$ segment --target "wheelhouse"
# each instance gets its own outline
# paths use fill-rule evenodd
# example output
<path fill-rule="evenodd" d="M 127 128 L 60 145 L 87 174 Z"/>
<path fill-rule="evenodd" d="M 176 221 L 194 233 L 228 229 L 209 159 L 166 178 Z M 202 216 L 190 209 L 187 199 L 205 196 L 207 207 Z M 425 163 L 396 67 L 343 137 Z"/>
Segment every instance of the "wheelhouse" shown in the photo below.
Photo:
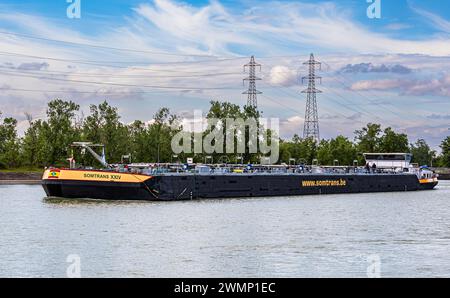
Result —
<path fill-rule="evenodd" d="M 384 169 L 409 169 L 411 165 L 412 154 L 408 153 L 364 153 L 365 161 L 371 165 L 375 164 L 377 168 Z"/>

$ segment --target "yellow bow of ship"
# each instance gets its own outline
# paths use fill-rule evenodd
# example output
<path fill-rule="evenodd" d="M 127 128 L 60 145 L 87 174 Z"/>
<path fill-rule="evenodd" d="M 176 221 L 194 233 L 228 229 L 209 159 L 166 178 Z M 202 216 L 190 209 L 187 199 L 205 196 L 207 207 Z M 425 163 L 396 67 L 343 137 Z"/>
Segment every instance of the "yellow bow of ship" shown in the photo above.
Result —
<path fill-rule="evenodd" d="M 152 178 L 151 176 L 138 174 L 128 173 L 109 172 L 105 171 L 85 170 L 61 169 L 47 169 L 44 173 L 42 179 L 45 180 L 60 180 L 79 181 L 106 182 L 129 183 L 141 183 L 147 180 Z"/>

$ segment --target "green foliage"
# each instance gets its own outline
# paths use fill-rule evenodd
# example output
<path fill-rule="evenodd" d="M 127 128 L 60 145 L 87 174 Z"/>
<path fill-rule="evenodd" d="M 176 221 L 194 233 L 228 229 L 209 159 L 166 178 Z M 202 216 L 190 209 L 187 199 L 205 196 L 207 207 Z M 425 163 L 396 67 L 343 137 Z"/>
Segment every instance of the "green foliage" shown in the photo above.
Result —
<path fill-rule="evenodd" d="M 357 144 L 357 148 L 359 153 L 374 153 L 379 151 L 380 143 L 381 125 L 377 124 L 370 123 L 365 127 L 360 130 L 355 130 L 355 140 Z"/>
<path fill-rule="evenodd" d="M 146 160 L 146 152 L 148 145 L 148 137 L 146 124 L 140 120 L 136 120 L 131 124 L 129 126 L 129 136 L 131 140 L 131 148 L 132 160 L 136 160 L 141 161 Z"/>
<path fill-rule="evenodd" d="M 417 163 L 420 165 L 431 165 L 432 161 L 436 156 L 436 152 L 432 150 L 426 142 L 425 140 L 421 139 L 420 139 L 410 146 L 410 151 L 413 155 L 413 160 L 411 160 L 415 163 Z"/>
<path fill-rule="evenodd" d="M 339 136 L 336 138 L 328 141 L 324 140 L 319 144 L 318 153 L 318 159 L 321 164 L 330 165 L 336 165 L 334 164 L 343 165 L 353 165 L 353 161 L 357 158 L 357 151 L 355 145 L 347 138 L 343 136 Z"/>
<path fill-rule="evenodd" d="M 168 162 L 172 161 L 172 156 L 171 141 L 173 136 L 181 130 L 179 126 L 178 120 L 175 115 L 171 115 L 169 109 L 165 108 L 161 108 L 153 117 L 153 123 L 147 127 L 147 133 L 146 144 L 143 154 L 147 161 L 158 162 Z"/>
<path fill-rule="evenodd" d="M 17 120 L 10 118 L 5 118 L 0 126 L 0 168 L 6 168 L 15 167 L 19 166 L 19 152 L 20 142 L 17 137 L 16 127 L 17 125 Z"/>
<path fill-rule="evenodd" d="M 138 120 L 128 125 L 122 122 L 117 108 L 111 106 L 105 101 L 98 105 L 91 105 L 89 115 L 80 122 L 75 121 L 80 107 L 73 102 L 56 99 L 48 103 L 47 120 L 33 120 L 31 116 L 27 115 L 29 126 L 22 138 L 17 136 L 17 121 L 12 118 L 5 118 L 0 124 L 0 169 L 23 168 L 41 168 L 45 166 L 67 166 L 66 158 L 71 155 L 70 145 L 75 141 L 87 141 L 106 145 L 107 162 L 112 163 L 120 162 L 123 155 L 131 154 L 133 162 L 169 162 L 177 160 L 185 161 L 187 157 L 195 157 L 196 162 L 203 162 L 206 155 L 212 155 L 215 162 L 225 161 L 234 162 L 239 160 L 237 154 L 216 153 L 212 154 L 196 154 L 182 153 L 174 160 L 171 145 L 172 138 L 183 129 L 178 118 L 166 108 L 161 108 L 148 124 Z M 442 155 L 436 158 L 436 154 L 423 139 L 408 146 L 408 139 L 406 134 L 396 132 L 390 127 L 383 130 L 380 124 L 369 123 L 366 127 L 356 131 L 354 142 L 343 136 L 339 136 L 333 139 L 323 140 L 318 144 L 312 139 L 303 139 L 296 135 L 290 140 L 280 140 L 280 162 L 291 163 L 293 159 L 297 163 L 311 164 L 315 158 L 323 165 L 333 165 L 336 159 L 340 165 L 352 165 L 355 159 L 362 161 L 362 153 L 379 152 L 412 152 L 416 163 L 423 165 L 435 160 L 434 165 L 450 167 L 450 136 L 441 143 Z M 232 103 L 213 101 L 206 119 L 217 118 L 221 123 L 227 119 L 259 119 L 260 115 L 254 108 L 246 106 L 242 108 Z M 221 129 L 223 134 L 228 133 L 235 141 L 235 152 L 237 148 L 237 139 L 245 136 L 246 141 L 252 133 L 247 126 L 241 131 L 230 132 L 226 127 L 216 123 L 200 134 L 204 136 L 215 128 Z M 75 151 L 75 158 L 78 164 L 100 166 L 89 154 L 83 156 Z M 249 152 L 250 146 L 247 141 L 245 147 L 244 162 L 259 163 L 260 154 Z M 275 132 L 265 129 L 266 135 L 273 135 Z M 190 133 L 192 145 L 194 142 L 194 134 Z M 222 152 L 226 152 L 225 141 Z M 257 122 L 258 128 L 262 124 Z"/>
<path fill-rule="evenodd" d="M 380 124 L 369 123 L 367 126 L 355 131 L 355 140 L 359 163 L 363 163 L 363 153 L 406 153 L 410 151 L 408 144 L 408 138 L 406 134 L 401 133 L 397 133 L 390 127 L 388 127 L 383 131 Z"/>
<path fill-rule="evenodd" d="M 227 154 L 226 141 L 226 137 L 224 137 L 223 144 L 219 152 L 197 156 L 203 161 L 206 155 L 210 155 L 215 162 L 241 162 L 240 158 L 242 155 L 243 163 L 254 163 L 259 162 L 260 155 L 257 153 L 251 153 L 250 146 L 253 138 L 255 148 L 259 148 L 258 138 L 260 131 L 252 132 L 247 125 L 243 128 L 239 128 L 239 124 L 235 121 L 235 125 L 231 125 L 230 120 L 234 121 L 238 119 L 242 119 L 245 121 L 255 119 L 257 128 L 262 128 L 259 122 L 260 113 L 253 107 L 249 106 L 244 106 L 241 110 L 240 106 L 227 102 L 211 101 L 211 106 L 206 118 L 209 122 L 209 129 L 205 130 L 203 134 L 204 136 L 216 129 L 220 129 L 223 136 L 227 135 L 234 140 L 234 152 L 238 152 L 238 140 L 245 139 L 245 153 L 241 154 Z M 273 132 L 266 130 L 264 132 L 269 138 Z M 212 123 L 212 119 L 217 119 L 219 123 Z M 215 145 L 217 140 L 213 140 L 211 145 Z"/>
<path fill-rule="evenodd" d="M 442 167 L 450 167 L 450 137 L 448 137 L 444 140 L 443 140 L 440 147 L 441 147 L 442 151 L 441 161 L 440 162 Z"/>
<path fill-rule="evenodd" d="M 330 142 L 330 140 L 321 140 L 321 141 L 318 146 L 317 154 L 317 158 L 320 164 L 327 165 L 332 165 L 333 163 L 334 158 L 332 154 L 332 148 Z"/>
<path fill-rule="evenodd" d="M 162 108 L 154 115 L 152 123 L 148 125 L 141 121 L 137 120 L 128 125 L 121 123 L 117 108 L 111 107 L 106 101 L 98 105 L 91 105 L 90 110 L 90 114 L 84 121 L 82 132 L 82 136 L 83 140 L 95 143 L 104 144 L 106 148 L 106 158 L 108 163 L 116 163 L 121 162 L 122 156 L 131 154 L 132 162 L 170 162 L 172 158 L 171 141 L 173 135 L 180 130 L 178 121 L 175 115 L 171 115 L 167 108 Z M 94 162 L 91 157 L 85 156 L 83 162 L 90 163 Z"/>
<path fill-rule="evenodd" d="M 26 131 L 22 141 L 22 164 L 29 167 L 38 166 L 36 167 L 41 167 L 45 166 L 48 158 L 47 150 L 49 150 L 49 145 L 46 138 L 47 134 L 43 131 L 48 129 L 48 125 L 41 120 L 33 121 L 30 115 L 28 115 L 29 128 Z"/>
<path fill-rule="evenodd" d="M 382 152 L 404 153 L 409 151 L 408 140 L 408 138 L 406 134 L 398 133 L 394 132 L 392 128 L 390 127 L 389 127 L 384 130 L 384 134 L 380 139 L 379 150 Z"/>
<path fill-rule="evenodd" d="M 335 139 L 327 140 L 323 140 L 319 143 L 317 154 L 317 158 L 320 164 L 327 165 L 353 165 L 353 161 L 357 158 L 357 151 L 355 145 L 347 138 L 343 136 L 339 136 Z"/>
<path fill-rule="evenodd" d="M 91 114 L 86 119 L 82 128 L 82 140 L 95 143 L 104 144 L 106 149 L 106 160 L 110 163 L 117 163 L 121 161 L 122 155 L 126 155 L 131 148 L 130 144 L 128 141 L 128 130 L 126 126 L 120 122 L 120 117 L 117 108 L 111 106 L 105 101 L 98 105 L 91 105 L 90 110 Z"/>
<path fill-rule="evenodd" d="M 46 142 L 45 146 L 45 150 L 47 153 L 45 163 L 51 165 L 65 164 L 65 161 L 69 154 L 69 145 L 73 142 L 79 140 L 80 134 L 79 130 L 75 124 L 75 114 L 79 109 L 80 106 L 71 101 L 64 101 L 60 99 L 56 99 L 48 103 L 47 116 L 48 120 L 43 123 L 41 132 Z"/>
<path fill-rule="evenodd" d="M 312 164 L 313 159 L 315 159 L 317 155 L 317 145 L 313 138 L 302 139 L 298 135 L 294 135 L 294 136 L 291 142 L 285 141 L 280 142 L 280 160 L 288 164 L 290 158 L 295 159 L 297 164 Z"/>

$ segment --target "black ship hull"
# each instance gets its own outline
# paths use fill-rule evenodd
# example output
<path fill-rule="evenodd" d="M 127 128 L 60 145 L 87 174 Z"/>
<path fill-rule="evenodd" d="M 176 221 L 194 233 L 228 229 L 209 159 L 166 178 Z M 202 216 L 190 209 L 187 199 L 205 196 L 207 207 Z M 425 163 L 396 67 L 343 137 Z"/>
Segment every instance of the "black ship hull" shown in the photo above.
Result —
<path fill-rule="evenodd" d="M 158 200 L 162 201 L 254 197 L 291 196 L 337 194 L 383 192 L 396 192 L 428 190 L 432 189 L 438 184 L 437 180 L 425 181 L 419 180 L 416 175 L 410 174 L 286 174 L 275 175 L 249 174 L 202 175 L 175 175 L 148 176 L 146 180 L 134 182 L 95 181 L 52 179 L 43 179 L 43 188 L 49 197 L 78 198 L 85 198 L 111 200 Z"/>

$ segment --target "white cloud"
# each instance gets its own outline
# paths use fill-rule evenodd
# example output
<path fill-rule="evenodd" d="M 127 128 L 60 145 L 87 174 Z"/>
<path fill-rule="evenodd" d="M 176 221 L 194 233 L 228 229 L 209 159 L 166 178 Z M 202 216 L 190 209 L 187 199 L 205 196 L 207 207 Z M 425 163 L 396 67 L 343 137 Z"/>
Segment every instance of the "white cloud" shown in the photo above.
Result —
<path fill-rule="evenodd" d="M 445 20 L 445 19 L 438 15 L 425 10 L 417 7 L 411 6 L 411 9 L 418 14 L 425 18 L 437 29 L 444 32 L 449 33 L 450 33 L 450 21 Z"/>
<path fill-rule="evenodd" d="M 351 87 L 352 90 L 362 91 L 367 90 L 378 90 L 399 89 L 401 95 L 430 95 L 450 97 L 450 75 L 447 75 L 440 78 L 429 79 L 419 80 L 420 79 L 413 80 L 395 79 L 373 80 L 367 80 L 355 82 Z"/>
<path fill-rule="evenodd" d="M 294 116 L 286 119 L 282 119 L 280 122 L 280 134 L 282 138 L 289 138 L 293 136 L 294 134 L 301 135 L 303 130 L 303 128 L 304 118 L 299 116 Z"/>
<path fill-rule="evenodd" d="M 383 80 L 367 80 L 359 81 L 353 84 L 352 83 L 351 90 L 361 91 L 364 90 L 384 90 L 389 89 L 398 88 L 402 86 L 402 81 L 397 79 L 385 79 Z"/>
<path fill-rule="evenodd" d="M 297 73 L 293 70 L 292 70 L 285 66 L 273 66 L 270 72 L 270 83 L 274 85 L 283 86 L 292 86 L 298 84 L 298 78 Z"/>
<path fill-rule="evenodd" d="M 383 34 L 372 32 L 360 24 L 351 20 L 349 11 L 332 3 L 309 4 L 301 3 L 264 2 L 243 15 L 232 14 L 216 1 L 201 8 L 197 8 L 167 0 L 156 0 L 153 5 L 149 4 L 140 5 L 135 11 L 163 33 L 166 39 L 177 38 L 178 43 L 186 43 L 187 47 L 213 54 L 231 54 L 230 46 L 235 44 L 251 46 L 257 51 L 261 51 L 267 48 L 269 42 L 272 48 L 294 47 L 300 45 L 306 45 L 331 50 L 348 51 L 372 53 L 399 53 L 435 55 L 450 55 L 450 50 L 447 39 L 437 37 L 426 40 L 400 40 L 391 38 Z M 285 17 L 279 19 L 280 14 Z"/>
<path fill-rule="evenodd" d="M 177 49 L 183 48 L 185 50 L 194 51 L 198 53 L 217 55 L 227 55 L 234 54 L 227 48 L 231 44 L 235 44 L 248 45 L 252 44 L 251 39 L 245 37 L 239 34 L 239 30 L 229 30 L 240 22 L 234 16 L 229 14 L 223 6 L 218 2 L 213 2 L 201 8 L 195 8 L 188 5 L 166 0 L 155 0 L 153 5 L 145 4 L 139 5 L 135 10 L 138 15 L 142 17 L 157 30 L 156 35 L 164 40 L 171 39 L 176 39 L 175 45 Z"/>

